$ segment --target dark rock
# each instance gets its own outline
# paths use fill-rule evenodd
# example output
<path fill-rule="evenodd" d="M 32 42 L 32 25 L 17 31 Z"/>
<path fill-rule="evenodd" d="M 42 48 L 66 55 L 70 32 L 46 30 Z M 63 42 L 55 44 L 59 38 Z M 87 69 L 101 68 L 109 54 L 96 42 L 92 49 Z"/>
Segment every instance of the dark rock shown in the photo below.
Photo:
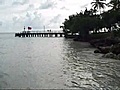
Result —
<path fill-rule="evenodd" d="M 85 38 L 83 38 L 79 36 L 77 36 L 72 40 L 74 41 L 87 42 L 91 39 Z"/>
<path fill-rule="evenodd" d="M 103 40 L 99 39 L 94 39 L 96 40 L 91 40 L 89 43 L 94 47 L 104 46 L 101 44 L 105 44 L 103 42 Z"/>
<path fill-rule="evenodd" d="M 119 59 L 120 61 L 120 55 L 119 53 L 116 57 L 116 59 Z"/>
<path fill-rule="evenodd" d="M 118 44 L 112 45 L 110 51 L 111 52 L 117 55 L 120 54 L 120 43 Z"/>
<path fill-rule="evenodd" d="M 105 54 L 103 57 L 108 58 L 116 58 L 116 54 L 114 54 L 110 52 L 110 53 Z"/>
<path fill-rule="evenodd" d="M 99 49 L 101 53 L 106 54 L 110 52 L 111 47 L 98 47 L 98 51 Z"/>
<path fill-rule="evenodd" d="M 110 46 L 116 44 L 118 44 L 120 41 L 119 39 L 115 38 L 107 38 L 105 39 L 98 39 L 92 40 L 89 42 L 92 46 L 97 47 L 102 46 L 106 47 L 104 46 Z"/>
<path fill-rule="evenodd" d="M 120 60 L 120 38 L 113 38 L 115 39 L 109 38 L 105 38 L 107 39 L 99 39 L 90 41 L 90 44 L 98 49 L 99 50 L 95 50 L 94 53 L 101 53 L 105 55 L 103 57 L 109 58 L 118 59 Z"/>
<path fill-rule="evenodd" d="M 94 51 L 94 53 L 101 53 L 101 51 L 97 49 L 97 50 Z"/>

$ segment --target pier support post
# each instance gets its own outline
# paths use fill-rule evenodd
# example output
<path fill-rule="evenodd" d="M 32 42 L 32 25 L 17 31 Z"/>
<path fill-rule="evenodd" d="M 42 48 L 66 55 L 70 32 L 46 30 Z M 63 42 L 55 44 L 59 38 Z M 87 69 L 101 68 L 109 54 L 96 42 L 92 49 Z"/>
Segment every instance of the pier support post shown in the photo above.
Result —
<path fill-rule="evenodd" d="M 55 34 L 55 38 L 56 37 L 59 35 Z"/>
<path fill-rule="evenodd" d="M 64 36 L 62 35 L 64 34 L 60 34 L 60 37 Z"/>

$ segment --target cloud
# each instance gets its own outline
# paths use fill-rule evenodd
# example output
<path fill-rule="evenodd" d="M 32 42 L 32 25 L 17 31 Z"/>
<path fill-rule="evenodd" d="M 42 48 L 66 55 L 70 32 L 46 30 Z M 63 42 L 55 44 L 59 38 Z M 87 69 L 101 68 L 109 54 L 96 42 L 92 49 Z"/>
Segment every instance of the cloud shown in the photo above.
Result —
<path fill-rule="evenodd" d="M 58 23 L 61 16 L 59 13 L 58 15 L 51 19 L 50 22 L 54 23 Z"/>
<path fill-rule="evenodd" d="M 0 0 L 0 5 L 3 5 L 4 4 L 4 0 Z"/>
<path fill-rule="evenodd" d="M 12 5 L 23 5 L 29 3 L 29 0 L 18 0 L 20 1 L 17 0 L 13 2 Z"/>
<path fill-rule="evenodd" d="M 64 0 L 58 0 L 61 1 L 66 1 Z"/>
<path fill-rule="evenodd" d="M 63 10 L 70 10 L 64 6 L 59 9 Z"/>
<path fill-rule="evenodd" d="M 60 26 L 62 21 L 62 17 L 61 14 L 59 14 L 55 16 L 48 21 L 47 27 L 50 29 L 58 29 Z"/>
<path fill-rule="evenodd" d="M 82 6 L 80 7 L 83 8 L 84 8 L 88 6 L 90 4 L 86 4 Z"/>
<path fill-rule="evenodd" d="M 17 28 L 21 28 L 22 30 L 23 26 L 29 27 L 27 26 L 32 26 L 33 29 L 42 29 L 44 25 L 44 21 L 45 21 L 41 14 L 36 12 L 31 13 L 27 12 L 24 16 L 17 16 L 13 17 L 13 25 L 17 27 Z"/>
<path fill-rule="evenodd" d="M 30 24 L 34 27 L 32 28 L 39 29 L 39 28 L 42 29 L 43 27 L 45 22 L 43 21 L 45 21 L 41 14 L 39 14 L 36 12 L 34 12 L 34 18 L 32 19 L 32 23 Z"/>
<path fill-rule="evenodd" d="M 35 6 L 34 8 L 34 4 L 29 4 L 28 8 L 26 9 L 29 10 L 34 10 Z"/>
<path fill-rule="evenodd" d="M 1 27 L 3 23 L 1 22 L 3 21 L 0 21 L 0 25 Z"/>
<path fill-rule="evenodd" d="M 57 3 L 55 1 L 49 0 L 47 0 L 42 3 L 41 4 L 39 8 L 41 9 L 45 9 L 54 8 Z"/>
<path fill-rule="evenodd" d="M 59 27 L 64 21 L 65 18 L 68 18 L 69 15 L 74 14 L 77 12 L 81 12 L 79 11 L 86 6 L 88 5 L 86 4 L 90 2 L 93 0 L 0 0 L 0 30 L 9 31 L 18 31 L 23 30 L 23 27 L 26 26 L 32 26 L 34 30 L 35 29 L 39 28 L 43 29 L 44 24 L 47 28 L 55 29 L 53 28 L 59 28 Z"/>

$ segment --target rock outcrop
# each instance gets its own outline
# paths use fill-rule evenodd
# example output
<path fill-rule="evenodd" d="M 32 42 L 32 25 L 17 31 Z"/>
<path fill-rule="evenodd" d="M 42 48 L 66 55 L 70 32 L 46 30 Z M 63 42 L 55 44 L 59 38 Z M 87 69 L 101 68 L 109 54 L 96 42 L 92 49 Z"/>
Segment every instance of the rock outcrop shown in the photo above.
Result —
<path fill-rule="evenodd" d="M 94 40 L 89 43 L 98 49 L 93 52 L 96 53 L 100 53 L 104 54 L 103 57 L 109 58 L 120 59 L 120 40 L 114 39 L 107 39 L 103 40 L 104 39 L 100 40 Z"/>
<path fill-rule="evenodd" d="M 110 53 L 111 52 L 117 55 L 120 54 L 120 43 L 114 45 L 112 45 L 110 49 Z"/>
<path fill-rule="evenodd" d="M 120 43 L 120 40 L 117 38 L 112 39 L 114 38 L 107 38 L 105 39 L 98 39 L 92 40 L 91 39 L 90 44 L 95 47 L 98 47 L 103 46 L 101 47 L 105 46 L 103 47 L 109 46 Z"/>

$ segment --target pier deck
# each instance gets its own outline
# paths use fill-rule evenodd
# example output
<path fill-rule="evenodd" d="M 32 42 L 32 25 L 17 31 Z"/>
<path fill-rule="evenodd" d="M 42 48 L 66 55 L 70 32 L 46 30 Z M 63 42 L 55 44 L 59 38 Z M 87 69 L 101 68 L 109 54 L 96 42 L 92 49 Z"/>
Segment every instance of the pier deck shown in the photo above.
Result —
<path fill-rule="evenodd" d="M 31 32 L 25 31 L 27 32 L 15 33 L 15 37 L 64 37 L 64 32 L 56 32 L 58 31 L 52 32 L 46 32 L 48 31 L 44 32 Z"/>

